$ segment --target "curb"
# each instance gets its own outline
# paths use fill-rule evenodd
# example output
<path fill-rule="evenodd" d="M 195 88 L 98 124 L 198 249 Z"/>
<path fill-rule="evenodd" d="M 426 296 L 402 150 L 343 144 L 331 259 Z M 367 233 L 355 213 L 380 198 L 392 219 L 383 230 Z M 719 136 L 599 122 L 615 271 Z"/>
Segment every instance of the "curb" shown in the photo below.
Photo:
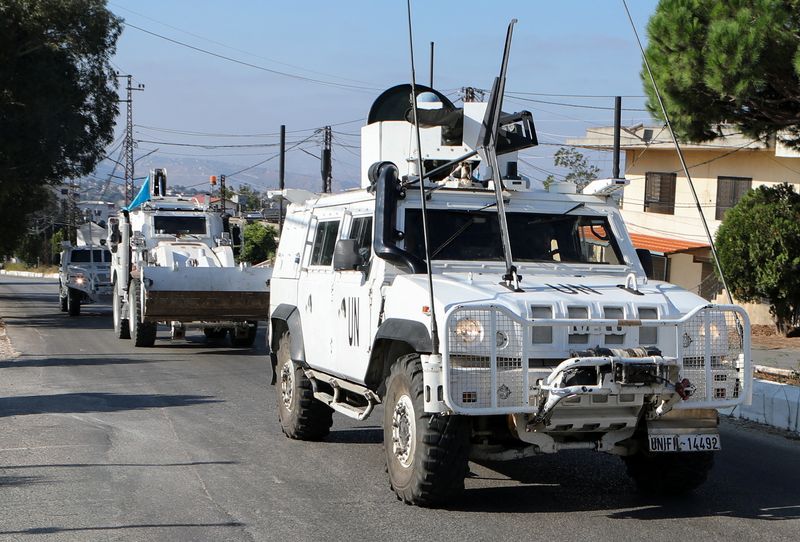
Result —
<path fill-rule="evenodd" d="M 794 433 L 800 435 L 800 387 L 791 385 L 755 379 L 753 387 L 752 403 L 748 405 L 740 405 L 727 409 L 720 409 L 720 414 L 751 421 Z"/>
<path fill-rule="evenodd" d="M 59 275 L 56 273 L 42 273 L 23 271 L 16 271 L 0 270 L 0 275 L 15 276 L 19 277 L 38 278 L 58 279 Z"/>

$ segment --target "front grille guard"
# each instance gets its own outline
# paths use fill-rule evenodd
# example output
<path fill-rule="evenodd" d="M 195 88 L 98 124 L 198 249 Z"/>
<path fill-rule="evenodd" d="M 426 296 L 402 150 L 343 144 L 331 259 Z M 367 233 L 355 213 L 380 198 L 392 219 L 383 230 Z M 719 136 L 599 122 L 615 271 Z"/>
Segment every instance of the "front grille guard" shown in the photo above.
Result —
<path fill-rule="evenodd" d="M 724 408 L 750 402 L 752 395 L 752 371 L 750 351 L 750 324 L 748 315 L 742 308 L 734 305 L 712 305 L 700 306 L 678 319 L 641 320 L 627 319 L 576 319 L 572 318 L 526 319 L 501 306 L 493 305 L 474 306 L 460 305 L 451 309 L 446 320 L 446 335 L 443 359 L 443 396 L 448 407 L 456 413 L 473 415 L 519 413 L 538 413 L 541 391 L 555 395 L 549 384 L 555 381 L 555 374 L 587 362 L 591 365 L 640 362 L 667 365 L 677 365 L 680 377 L 688 379 L 694 387 L 695 394 L 671 407 L 677 409 L 702 408 Z M 546 379 L 534 374 L 528 360 L 535 359 L 541 344 L 533 345 L 533 331 L 538 327 L 551 328 L 554 342 L 557 329 L 577 330 L 599 335 L 610 329 L 661 328 L 669 331 L 659 334 L 659 345 L 663 355 L 630 359 L 620 356 L 597 358 L 575 357 L 557 361 L 558 366 Z M 483 331 L 472 344 L 465 343 L 456 332 L 456 323 L 465 317 L 479 321 Z M 473 326 L 467 329 L 466 334 L 478 335 Z M 585 393 L 609 393 L 588 388 Z M 572 346 L 564 341 L 559 348 L 568 349 Z M 572 395 L 581 394 L 578 388 Z M 621 392 L 618 386 L 612 392 Z M 646 391 L 639 387 L 633 391 Z"/>

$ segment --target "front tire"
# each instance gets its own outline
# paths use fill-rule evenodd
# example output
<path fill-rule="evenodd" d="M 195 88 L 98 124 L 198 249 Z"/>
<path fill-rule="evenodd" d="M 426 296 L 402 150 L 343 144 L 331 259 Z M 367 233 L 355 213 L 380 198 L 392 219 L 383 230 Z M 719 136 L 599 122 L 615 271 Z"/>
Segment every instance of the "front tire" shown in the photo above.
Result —
<path fill-rule="evenodd" d="M 130 326 L 128 318 L 122 318 L 122 299 L 119 293 L 116 280 L 113 285 L 112 305 L 114 332 L 115 336 L 119 339 L 130 339 Z"/>
<path fill-rule="evenodd" d="M 61 312 L 68 312 L 68 298 L 66 293 L 63 287 L 60 283 L 59 286 L 59 303 Z"/>
<path fill-rule="evenodd" d="M 69 316 L 80 316 L 80 304 L 81 292 L 78 290 L 72 288 L 68 288 L 67 298 L 66 303 Z"/>
<path fill-rule="evenodd" d="M 628 474 L 635 482 L 640 492 L 650 495 L 673 496 L 690 493 L 705 482 L 713 466 L 714 452 L 648 452 L 643 445 L 635 454 L 622 458 L 626 465 Z"/>
<path fill-rule="evenodd" d="M 204 334 L 207 339 L 223 339 L 226 337 L 228 329 L 224 328 L 210 327 L 205 327 L 203 330 Z"/>
<path fill-rule="evenodd" d="M 422 371 L 419 354 L 412 354 L 398 359 L 391 368 L 387 382 L 384 413 L 384 445 L 388 472 L 391 486 L 398 498 L 406 503 L 421 506 L 434 506 L 459 495 L 463 490 L 468 464 L 470 427 L 466 418 L 455 415 L 443 416 L 424 412 Z"/>
<path fill-rule="evenodd" d="M 332 423 L 332 410 L 329 406 L 314 398 L 312 385 L 301 367 L 293 362 L 290 355 L 290 335 L 287 331 L 280 336 L 279 345 L 276 353 L 278 381 L 277 394 L 277 404 L 279 419 L 282 431 L 289 438 L 301 440 L 320 440 L 329 434 Z"/>
<path fill-rule="evenodd" d="M 149 347 L 153 346 L 156 338 L 157 323 L 142 322 L 143 308 L 143 300 L 140 299 L 139 284 L 139 280 L 133 280 L 130 285 L 128 294 L 129 304 L 129 324 L 130 336 L 136 347 Z"/>

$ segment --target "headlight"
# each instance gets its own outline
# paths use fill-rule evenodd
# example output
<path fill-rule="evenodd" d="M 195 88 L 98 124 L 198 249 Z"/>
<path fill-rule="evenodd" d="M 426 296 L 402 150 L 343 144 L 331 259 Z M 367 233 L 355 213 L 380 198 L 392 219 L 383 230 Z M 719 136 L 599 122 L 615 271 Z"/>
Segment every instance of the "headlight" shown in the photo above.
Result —
<path fill-rule="evenodd" d="M 466 343 L 471 343 L 483 341 L 484 331 L 482 324 L 477 320 L 470 318 L 463 318 L 458 320 L 454 329 L 454 334 L 457 338 Z"/>

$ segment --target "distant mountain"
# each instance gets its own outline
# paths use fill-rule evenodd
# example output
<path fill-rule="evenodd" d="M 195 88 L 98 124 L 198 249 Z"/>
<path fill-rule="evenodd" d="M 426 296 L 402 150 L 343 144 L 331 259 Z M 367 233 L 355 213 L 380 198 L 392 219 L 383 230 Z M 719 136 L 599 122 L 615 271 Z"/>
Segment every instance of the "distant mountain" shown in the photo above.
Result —
<path fill-rule="evenodd" d="M 210 159 L 182 157 L 155 156 L 143 159 L 135 165 L 135 187 L 137 191 L 152 168 L 166 168 L 168 175 L 168 185 L 172 187 L 183 187 L 186 194 L 210 192 L 210 175 L 231 174 L 243 169 L 248 166 Z M 79 180 L 81 200 L 99 200 L 120 203 L 124 201 L 124 168 L 107 160 L 99 165 L 93 174 Z M 278 163 L 273 160 L 262 166 L 255 167 L 232 177 L 227 180 L 227 187 L 235 189 L 244 184 L 260 192 L 278 188 Z M 294 160 L 291 164 L 292 172 L 287 171 L 285 180 L 287 188 L 298 188 L 316 192 L 320 191 L 322 183 L 318 163 L 310 159 L 301 161 Z M 338 190 L 357 187 L 361 181 L 354 175 L 336 177 L 336 167 L 334 163 L 334 188 Z"/>

